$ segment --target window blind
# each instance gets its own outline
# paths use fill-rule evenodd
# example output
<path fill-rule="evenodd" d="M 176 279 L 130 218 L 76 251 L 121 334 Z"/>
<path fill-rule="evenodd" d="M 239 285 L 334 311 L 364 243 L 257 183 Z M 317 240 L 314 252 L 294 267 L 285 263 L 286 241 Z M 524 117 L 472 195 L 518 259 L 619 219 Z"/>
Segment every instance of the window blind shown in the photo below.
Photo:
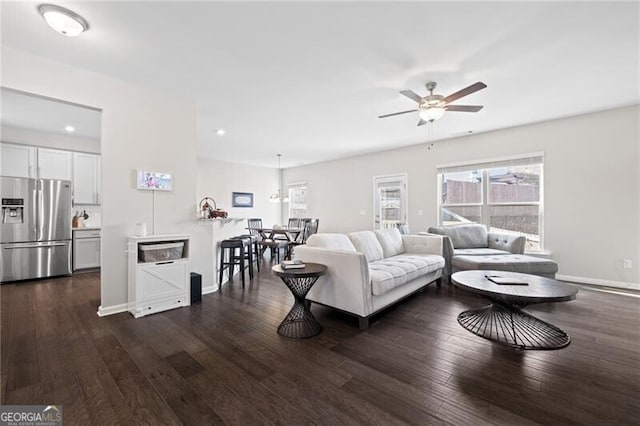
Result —
<path fill-rule="evenodd" d="M 447 173 L 463 172 L 470 171 L 494 168 L 518 166 L 522 166 L 538 164 L 542 164 L 544 153 L 537 152 L 539 153 L 533 153 L 490 159 L 466 161 L 464 162 L 439 165 L 436 166 L 438 174 Z"/>

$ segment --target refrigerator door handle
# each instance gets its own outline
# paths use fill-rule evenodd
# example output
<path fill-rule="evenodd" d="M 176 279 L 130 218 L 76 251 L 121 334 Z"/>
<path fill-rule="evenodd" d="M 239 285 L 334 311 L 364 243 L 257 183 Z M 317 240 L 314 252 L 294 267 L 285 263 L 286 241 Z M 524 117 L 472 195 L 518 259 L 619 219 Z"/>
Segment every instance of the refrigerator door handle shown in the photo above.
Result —
<path fill-rule="evenodd" d="M 36 182 L 36 208 L 38 220 L 36 226 L 36 240 L 39 241 L 42 239 L 42 231 L 44 212 L 43 186 L 42 180 L 38 179 Z"/>
<path fill-rule="evenodd" d="M 6 250 L 20 249 L 29 248 L 51 248 L 55 247 L 64 246 L 68 244 L 64 242 L 60 242 L 58 243 L 52 243 L 36 244 L 32 244 L 10 245 L 5 245 L 3 248 Z"/>

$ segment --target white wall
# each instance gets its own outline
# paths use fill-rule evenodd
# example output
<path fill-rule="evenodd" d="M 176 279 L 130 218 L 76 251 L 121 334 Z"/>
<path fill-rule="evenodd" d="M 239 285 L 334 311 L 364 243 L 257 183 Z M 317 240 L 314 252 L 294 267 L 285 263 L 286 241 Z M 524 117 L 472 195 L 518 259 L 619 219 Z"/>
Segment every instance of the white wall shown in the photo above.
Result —
<path fill-rule="evenodd" d="M 535 152 L 545 152 L 544 175 L 544 247 L 559 264 L 559 275 L 585 278 L 584 282 L 601 283 L 640 288 L 640 161 L 639 106 L 634 106 L 507 129 L 438 142 L 429 151 L 426 144 L 285 170 L 284 183 L 307 181 L 309 200 L 309 216 L 320 218 L 320 232 L 342 232 L 372 228 L 373 192 L 373 176 L 397 173 L 408 173 L 409 209 L 409 225 L 413 232 L 422 231 L 436 222 L 437 165 Z M 633 260 L 633 269 L 622 269 L 622 258 Z"/>
<path fill-rule="evenodd" d="M 2 142 L 8 142 L 17 144 L 28 145 L 74 151 L 98 154 L 100 153 L 100 141 L 95 139 L 80 137 L 63 135 L 29 129 L 10 126 L 0 126 L 0 134 Z"/>
<path fill-rule="evenodd" d="M 230 221 L 211 221 L 199 222 L 198 231 L 194 236 L 194 242 L 199 250 L 194 254 L 193 263 L 193 271 L 203 274 L 203 292 L 208 293 L 218 289 L 218 281 L 216 273 L 219 263 L 217 250 L 220 241 L 227 238 L 248 233 L 246 219 L 250 217 L 262 218 L 264 226 L 270 226 L 279 222 L 279 204 L 275 204 L 268 201 L 268 196 L 277 189 L 278 181 L 277 169 L 251 166 L 221 161 L 207 160 L 198 160 L 196 193 L 198 201 L 207 196 L 212 198 L 217 202 L 217 207 L 228 212 Z M 232 192 L 248 192 L 254 194 L 254 208 L 232 208 Z"/>
<path fill-rule="evenodd" d="M 101 313 L 108 313 L 122 308 L 127 299 L 126 237 L 132 235 L 136 222 L 152 222 L 152 192 L 135 190 L 135 170 L 139 168 L 173 173 L 175 186 L 172 192 L 156 194 L 156 233 L 183 233 L 192 234 L 199 231 L 195 222 L 196 200 L 196 165 L 195 104 L 138 86 L 35 56 L 15 49 L 2 48 L 2 86 L 102 109 L 101 149 L 102 161 L 102 282 Z"/>

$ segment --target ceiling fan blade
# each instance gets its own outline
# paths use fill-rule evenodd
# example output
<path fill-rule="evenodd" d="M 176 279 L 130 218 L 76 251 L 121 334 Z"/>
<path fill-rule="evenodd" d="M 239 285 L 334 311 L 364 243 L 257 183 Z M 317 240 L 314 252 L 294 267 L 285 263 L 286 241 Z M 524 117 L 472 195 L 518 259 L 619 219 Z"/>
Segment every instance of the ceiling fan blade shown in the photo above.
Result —
<path fill-rule="evenodd" d="M 409 110 L 400 112 L 392 113 L 379 116 L 377 117 L 380 118 L 384 118 L 408 113 L 413 112 L 419 111 L 416 109 L 412 109 L 414 110 Z"/>
<path fill-rule="evenodd" d="M 484 106 L 474 105 L 448 105 L 444 108 L 448 111 L 469 112 L 476 112 L 480 111 L 483 107 Z"/>
<path fill-rule="evenodd" d="M 417 125 L 417 126 L 421 126 L 426 124 L 429 122 L 422 119 L 420 119 L 420 120 Z"/>
<path fill-rule="evenodd" d="M 418 103 L 422 103 L 423 100 L 424 99 L 414 92 L 410 90 L 403 90 L 399 93 L 413 100 Z"/>
<path fill-rule="evenodd" d="M 477 91 L 481 90 L 487 87 L 483 82 L 477 82 L 473 84 L 444 98 L 443 101 L 446 104 L 450 103 L 456 100 L 473 93 Z"/>

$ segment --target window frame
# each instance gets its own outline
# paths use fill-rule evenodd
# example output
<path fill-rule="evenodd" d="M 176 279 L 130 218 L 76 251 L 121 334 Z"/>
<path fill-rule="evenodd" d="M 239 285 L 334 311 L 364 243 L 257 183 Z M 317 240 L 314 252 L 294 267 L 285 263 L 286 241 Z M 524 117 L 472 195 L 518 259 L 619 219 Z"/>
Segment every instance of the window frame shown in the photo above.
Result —
<path fill-rule="evenodd" d="M 287 209 L 288 218 L 304 218 L 309 216 L 309 207 L 308 198 L 309 192 L 308 186 L 306 182 L 296 182 L 288 185 L 288 193 L 289 201 Z M 293 209 L 294 203 L 294 196 L 293 192 L 301 189 L 305 190 L 305 213 L 301 215 L 297 216 L 292 216 L 292 213 L 294 210 L 299 211 L 303 209 Z"/>
<path fill-rule="evenodd" d="M 442 227 L 442 209 L 448 207 L 480 207 L 480 221 L 476 223 L 484 224 L 490 231 L 491 227 L 491 206 L 503 207 L 538 206 L 538 244 L 539 248 L 536 250 L 528 250 L 529 253 L 544 253 L 544 172 L 544 155 L 541 153 L 534 153 L 521 156 L 511 157 L 506 157 L 498 159 L 473 162 L 458 163 L 467 169 L 478 171 L 482 179 L 481 192 L 481 203 L 446 203 L 443 199 L 443 187 L 445 174 L 456 173 L 456 170 L 450 170 L 457 165 L 437 166 L 437 224 Z M 534 164 L 539 165 L 539 201 L 521 202 L 490 202 L 490 170 L 496 168 L 505 167 L 505 164 L 498 164 L 506 161 L 511 162 L 510 166 L 517 166 L 527 164 Z M 536 158 L 540 158 L 540 162 L 530 162 Z"/>

